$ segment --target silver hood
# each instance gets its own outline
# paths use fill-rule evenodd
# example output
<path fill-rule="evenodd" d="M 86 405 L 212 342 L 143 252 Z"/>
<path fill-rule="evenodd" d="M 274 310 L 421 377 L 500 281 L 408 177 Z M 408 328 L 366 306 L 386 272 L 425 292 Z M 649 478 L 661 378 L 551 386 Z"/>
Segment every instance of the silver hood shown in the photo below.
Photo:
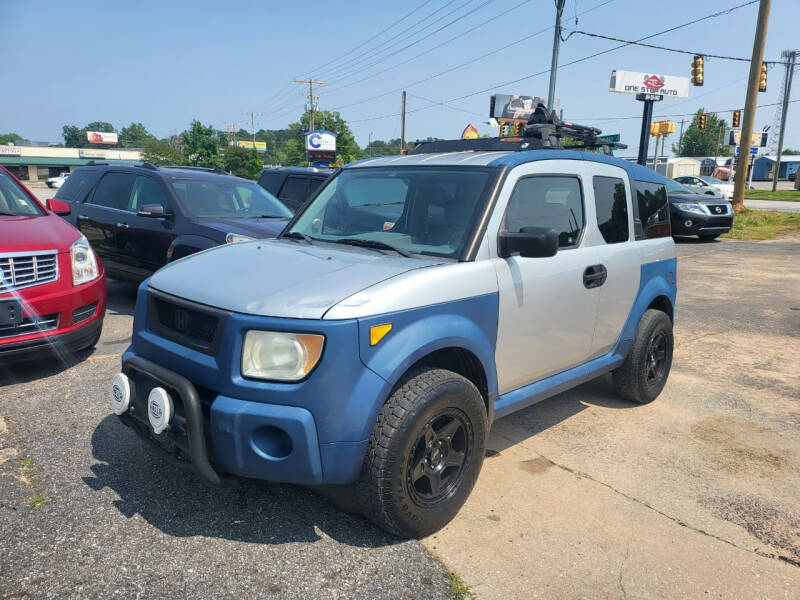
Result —
<path fill-rule="evenodd" d="M 231 311 L 256 315 L 295 318 L 320 319 L 328 309 L 352 295 L 375 284 L 411 270 L 437 265 L 441 261 L 402 257 L 388 252 L 322 243 L 308 244 L 301 241 L 272 239 L 252 242 L 224 245 L 193 255 L 170 264 L 156 272 L 149 281 L 150 287 L 188 300 Z"/>

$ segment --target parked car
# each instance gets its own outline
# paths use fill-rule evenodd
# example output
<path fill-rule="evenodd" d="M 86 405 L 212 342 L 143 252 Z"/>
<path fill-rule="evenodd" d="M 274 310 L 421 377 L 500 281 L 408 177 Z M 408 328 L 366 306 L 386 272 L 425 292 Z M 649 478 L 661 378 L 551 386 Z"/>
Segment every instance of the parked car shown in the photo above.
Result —
<path fill-rule="evenodd" d="M 729 231 L 733 227 L 734 215 L 730 202 L 722 198 L 697 193 L 673 180 L 667 180 L 666 187 L 669 200 L 672 235 L 677 236 L 697 236 L 705 240 L 712 240 Z"/>
<path fill-rule="evenodd" d="M 76 169 L 61 189 L 55 194 L 54 209 L 83 233 L 102 259 L 110 277 L 135 281 L 141 281 L 169 262 L 217 245 L 276 236 L 283 228 L 292 213 L 279 200 L 251 181 L 212 170 L 186 167 L 157 167 L 149 164 L 125 167 L 101 164 Z"/>
<path fill-rule="evenodd" d="M 731 200 L 733 197 L 734 184 L 709 176 L 681 176 L 675 178 L 675 181 L 685 186 L 696 193 L 725 198 Z"/>
<path fill-rule="evenodd" d="M 788 175 L 788 180 L 791 181 L 795 181 L 797 172 L 793 172 Z"/>
<path fill-rule="evenodd" d="M 278 198 L 294 212 L 298 211 L 324 182 L 330 177 L 334 170 L 325 168 L 311 167 L 270 167 L 262 171 L 258 181 L 259 185 Z"/>
<path fill-rule="evenodd" d="M 676 296 L 676 251 L 671 235 L 665 178 L 639 165 L 605 155 L 559 150 L 445 153 L 376 158 L 344 167 L 301 209 L 277 239 L 219 247 L 167 266 L 139 288 L 132 342 L 111 385 L 111 409 L 146 440 L 191 463 L 202 479 L 215 484 L 232 475 L 303 484 L 348 484 L 355 488 L 363 512 L 377 524 L 400 536 L 424 536 L 436 531 L 455 515 L 471 491 L 480 470 L 492 421 L 610 371 L 620 396 L 641 404 L 655 400 L 665 385 L 673 353 L 672 315 Z"/>
<path fill-rule="evenodd" d="M 53 188 L 57 189 L 61 187 L 69 175 L 69 172 L 62 172 L 57 176 L 46 179 L 46 184 L 49 188 Z"/>
<path fill-rule="evenodd" d="M 106 282 L 102 264 L 96 257 L 85 237 L 73 227 L 45 208 L 8 170 L 0 165 L 0 363 L 54 356 L 63 360 L 73 353 L 94 346 L 100 337 L 106 305 Z"/>

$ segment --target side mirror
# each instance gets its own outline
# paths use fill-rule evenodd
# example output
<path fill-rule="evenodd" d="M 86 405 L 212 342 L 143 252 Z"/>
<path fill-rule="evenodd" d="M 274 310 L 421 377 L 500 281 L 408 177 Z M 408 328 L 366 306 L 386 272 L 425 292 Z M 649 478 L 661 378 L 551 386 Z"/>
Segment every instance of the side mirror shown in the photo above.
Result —
<path fill-rule="evenodd" d="M 517 252 L 523 257 L 552 257 L 558 252 L 558 235 L 554 229 L 538 227 L 523 227 L 520 232 L 502 232 L 499 236 L 499 253 L 501 257 L 506 258 Z"/>
<path fill-rule="evenodd" d="M 164 208 L 161 204 L 146 204 L 141 206 L 138 210 L 137 215 L 143 217 L 158 218 L 162 218 L 166 216 Z"/>
<path fill-rule="evenodd" d="M 71 206 L 66 202 L 58 199 L 52 198 L 46 199 L 46 208 L 50 211 L 58 215 L 63 216 L 69 215 L 71 211 Z"/>

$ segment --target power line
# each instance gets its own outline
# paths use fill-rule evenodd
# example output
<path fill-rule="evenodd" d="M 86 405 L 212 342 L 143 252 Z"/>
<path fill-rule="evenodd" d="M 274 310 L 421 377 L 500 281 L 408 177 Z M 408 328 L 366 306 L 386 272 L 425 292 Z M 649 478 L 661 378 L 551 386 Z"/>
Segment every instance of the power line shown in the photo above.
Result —
<path fill-rule="evenodd" d="M 646 40 L 661 35 L 710 19 L 731 13 L 735 10 L 757 3 L 760 0 L 749 0 L 749 1 L 724 10 L 715 12 L 695 20 L 684 23 L 644 37 L 640 38 L 637 42 Z M 521 82 L 539 76 L 549 73 L 551 69 L 547 69 L 531 74 L 509 81 L 496 84 L 489 87 L 440 102 L 444 105 L 462 100 L 497 89 L 497 88 Z M 560 65 L 559 68 L 573 65 L 617 50 L 632 44 L 632 42 L 626 42 L 617 46 L 588 55 L 568 62 Z M 356 120 L 351 122 L 361 122 L 399 116 L 399 112 L 393 114 Z"/>
<path fill-rule="evenodd" d="M 339 110 L 360 104 L 392 94 L 407 88 L 412 87 L 439 77 L 446 74 L 484 59 L 497 53 L 547 32 L 552 30 L 553 26 L 547 27 L 469 60 L 414 82 L 374 96 L 351 103 L 334 108 L 333 110 Z M 387 69 L 388 70 L 424 55 L 451 41 L 473 30 L 468 30 L 462 34 L 433 47 L 414 57 Z M 606 5 L 616 0 L 605 0 L 605 1 L 580 13 L 582 15 Z M 329 93 L 360 82 L 358 81 L 350 84 L 329 90 Z M 361 81 L 377 76 L 377 74 L 360 80 Z M 521 6 L 521 4 L 514 7 L 507 12 Z M 488 21 L 475 27 L 474 29 L 487 23 Z"/>
<path fill-rule="evenodd" d="M 699 51 L 684 50 L 632 41 L 605 35 L 587 32 L 580 30 L 574 30 L 570 35 L 575 33 L 591 37 L 604 39 L 634 45 L 689 55 L 699 55 L 704 58 L 714 58 L 751 63 L 751 59 L 747 58 L 712 54 Z M 762 61 L 768 65 L 782 65 L 787 63 L 780 61 Z"/>
<path fill-rule="evenodd" d="M 575 121 L 583 121 L 587 122 L 621 120 L 626 120 L 641 119 L 641 115 L 636 116 L 595 118 L 589 118 L 575 119 Z M 661 118 L 666 117 L 683 117 L 696 115 L 699 109 L 698 109 L 693 112 L 676 114 L 666 114 L 654 115 Z M 730 113 L 736 110 L 741 110 L 741 106 L 736 108 L 721 110 L 707 110 L 703 109 L 705 113 L 723 114 Z M 779 105 L 779 102 L 757 105 L 756 108 L 764 108 Z M 789 103 L 800 102 L 800 98 L 791 100 L 790 99 Z"/>

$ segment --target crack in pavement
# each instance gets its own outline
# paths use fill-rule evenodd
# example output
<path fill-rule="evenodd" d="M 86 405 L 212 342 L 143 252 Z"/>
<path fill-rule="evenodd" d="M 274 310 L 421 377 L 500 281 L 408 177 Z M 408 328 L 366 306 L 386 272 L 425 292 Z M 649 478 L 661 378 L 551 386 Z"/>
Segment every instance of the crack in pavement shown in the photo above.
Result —
<path fill-rule="evenodd" d="M 743 547 L 732 541 L 694 526 L 655 507 L 643 500 L 630 495 L 603 481 L 599 480 L 584 472 L 561 464 L 532 448 L 525 446 L 524 442 L 517 442 L 499 432 L 495 431 L 493 433 L 502 437 L 513 444 L 519 444 L 566 472 L 570 473 L 580 478 L 584 478 L 603 486 L 626 499 L 650 510 L 682 527 L 724 543 L 733 547 L 764 558 L 773 559 L 800 568 L 800 562 L 781 554 L 764 552 L 760 550 Z"/>

